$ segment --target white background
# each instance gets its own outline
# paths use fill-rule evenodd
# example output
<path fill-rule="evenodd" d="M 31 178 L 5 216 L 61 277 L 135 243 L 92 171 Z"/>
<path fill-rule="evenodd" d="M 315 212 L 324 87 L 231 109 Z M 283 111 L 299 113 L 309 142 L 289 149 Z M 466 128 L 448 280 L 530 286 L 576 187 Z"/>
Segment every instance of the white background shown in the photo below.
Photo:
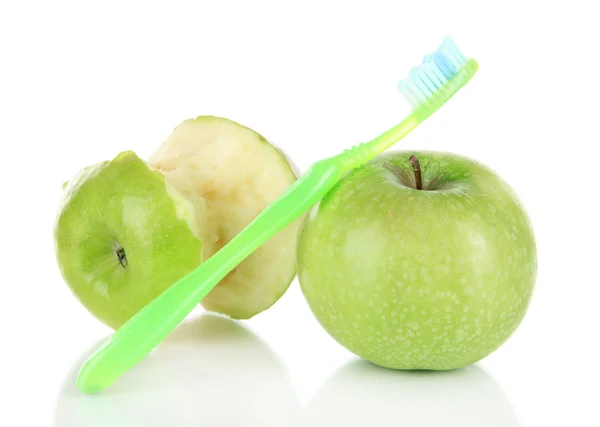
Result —
<path fill-rule="evenodd" d="M 120 2 L 6 1 L 0 2 L 0 183 L 1 347 L 0 425 L 112 426 L 187 426 L 290 425 L 295 418 L 313 426 L 382 425 L 488 427 L 599 426 L 599 281 L 598 170 L 599 29 L 593 1 L 463 1 L 238 1 L 163 2 Z M 111 333 L 79 305 L 61 278 L 53 255 L 52 230 L 61 184 L 82 167 L 111 157 L 128 148 L 147 158 L 181 120 L 201 114 L 223 115 L 252 127 L 283 148 L 303 171 L 314 161 L 371 138 L 398 122 L 408 110 L 395 84 L 448 34 L 465 52 L 480 61 L 480 73 L 449 104 L 400 144 L 402 148 L 445 150 L 471 156 L 492 167 L 517 190 L 534 223 L 539 253 L 539 273 L 534 301 L 519 331 L 499 350 L 474 368 L 445 376 L 417 376 L 370 369 L 328 337 L 313 318 L 295 281 L 276 306 L 245 323 L 246 332 L 225 321 L 195 320 L 181 336 L 137 368 L 105 394 L 91 398 L 80 395 L 73 386 L 73 376 L 88 351 Z"/>

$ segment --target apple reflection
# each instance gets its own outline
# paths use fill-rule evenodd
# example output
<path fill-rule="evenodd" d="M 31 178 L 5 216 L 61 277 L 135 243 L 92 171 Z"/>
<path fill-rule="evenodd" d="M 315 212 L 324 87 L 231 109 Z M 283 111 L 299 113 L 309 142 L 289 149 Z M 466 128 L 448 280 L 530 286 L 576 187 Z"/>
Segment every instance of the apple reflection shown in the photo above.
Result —
<path fill-rule="evenodd" d="M 477 366 L 472 366 L 461 370 L 442 372 L 404 372 L 385 369 L 361 360 L 348 363 L 327 380 L 309 402 L 304 415 L 304 425 L 313 427 L 336 426 L 352 427 L 359 426 L 462 427 L 521 427 L 510 403 L 504 392 L 484 370 Z"/>
<path fill-rule="evenodd" d="M 202 425 L 211 426 L 285 426 L 293 423 L 299 412 L 299 404 L 285 368 L 271 350 L 246 327 L 235 321 L 216 315 L 205 314 L 181 325 L 152 353 L 134 369 L 127 373 L 108 389 L 97 395 L 84 395 L 75 387 L 75 379 L 79 368 L 88 355 L 74 365 L 73 370 L 65 380 L 58 399 L 55 420 L 55 427 L 99 427 L 176 426 L 181 427 Z"/>

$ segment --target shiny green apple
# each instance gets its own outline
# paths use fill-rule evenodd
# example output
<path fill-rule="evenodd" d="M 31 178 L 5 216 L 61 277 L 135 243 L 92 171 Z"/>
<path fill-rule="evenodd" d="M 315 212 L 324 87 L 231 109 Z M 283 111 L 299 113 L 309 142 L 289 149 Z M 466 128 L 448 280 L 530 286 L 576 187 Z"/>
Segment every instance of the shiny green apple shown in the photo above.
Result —
<path fill-rule="evenodd" d="M 55 242 L 57 259 L 62 275 L 77 297 L 89 311 L 110 327 L 117 328 L 171 284 L 197 266 L 201 261 L 202 243 L 195 233 L 194 207 L 172 189 L 167 189 L 164 176 L 151 168 L 132 152 L 122 152 L 114 160 L 99 163 L 83 170 L 66 185 L 55 228 Z"/>
<path fill-rule="evenodd" d="M 307 216 L 300 233 L 298 247 L 298 271 L 301 288 L 312 311 L 321 324 L 334 339 L 354 353 L 381 366 L 397 369 L 447 370 L 467 366 L 487 356 L 505 342 L 516 329 L 524 317 L 531 298 L 537 272 L 537 258 L 534 234 L 526 212 L 510 186 L 488 168 L 468 158 L 448 153 L 420 152 L 393 152 L 381 156 L 347 175 Z"/>
<path fill-rule="evenodd" d="M 207 259 L 234 237 L 266 207 L 296 180 L 296 176 L 284 155 L 253 130 L 225 118 L 202 116 L 182 122 L 146 164 L 132 152 L 123 152 L 112 161 L 103 162 L 84 169 L 66 185 L 55 227 L 56 254 L 63 277 L 75 294 L 90 312 L 112 328 L 117 328 L 169 286 Z M 237 318 L 249 318 L 271 306 L 286 290 L 296 274 L 296 237 L 301 220 L 291 224 L 259 248 L 224 278 L 202 301 L 205 308 Z"/>

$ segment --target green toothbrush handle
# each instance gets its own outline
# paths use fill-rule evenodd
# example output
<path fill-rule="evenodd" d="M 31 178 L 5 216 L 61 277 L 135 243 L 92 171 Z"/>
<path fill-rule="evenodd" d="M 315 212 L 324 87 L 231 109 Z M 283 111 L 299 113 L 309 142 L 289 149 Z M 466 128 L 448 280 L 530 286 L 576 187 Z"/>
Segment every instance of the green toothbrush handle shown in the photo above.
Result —
<path fill-rule="evenodd" d="M 266 241 L 314 205 L 350 170 L 370 160 L 413 130 L 424 119 L 413 113 L 402 122 L 373 140 L 353 147 L 336 156 L 317 162 L 282 195 L 262 212 L 231 241 L 197 268 L 168 288 L 121 327 L 85 362 L 78 375 L 77 386 L 85 393 L 99 392 L 107 387 L 142 359 L 164 339 L 232 269 Z"/>
<path fill-rule="evenodd" d="M 315 204 L 330 190 L 353 165 L 369 159 L 358 147 L 343 154 L 316 163 L 287 190 L 283 195 L 264 210 L 240 233 L 219 251 L 212 256 L 193 271 L 168 288 L 127 322 L 91 356 L 81 369 L 77 379 L 77 385 L 83 392 L 90 393 L 98 392 L 109 386 L 120 376 L 142 359 L 166 337 L 231 270 L 256 249 Z"/>
<path fill-rule="evenodd" d="M 107 387 L 156 347 L 217 284 L 220 280 L 253 251 L 315 204 L 350 170 L 369 160 L 399 141 L 438 109 L 471 79 L 479 67 L 474 59 L 467 60 L 451 41 L 445 41 L 438 51 L 426 57 L 420 69 L 413 69 L 409 78 L 401 83 L 401 89 L 414 108 L 411 114 L 400 123 L 369 142 L 352 148 L 339 155 L 316 163 L 279 198 L 268 207 L 237 236 L 200 266 L 170 287 L 128 321 L 99 349 L 86 361 L 79 374 L 76 385 L 83 391 L 89 393 L 99 391 Z"/>

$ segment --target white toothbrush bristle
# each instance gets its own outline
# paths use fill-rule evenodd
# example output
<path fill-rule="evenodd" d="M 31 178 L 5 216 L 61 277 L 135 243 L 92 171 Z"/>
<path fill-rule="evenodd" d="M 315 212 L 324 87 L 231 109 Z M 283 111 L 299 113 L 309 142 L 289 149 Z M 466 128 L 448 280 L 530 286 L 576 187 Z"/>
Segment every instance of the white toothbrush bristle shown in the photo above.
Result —
<path fill-rule="evenodd" d="M 444 86 L 466 63 L 467 59 L 450 38 L 445 38 L 438 50 L 426 56 L 420 66 L 413 68 L 409 74 L 408 78 L 399 83 L 398 89 L 412 106 L 416 107 L 424 102 Z"/>

